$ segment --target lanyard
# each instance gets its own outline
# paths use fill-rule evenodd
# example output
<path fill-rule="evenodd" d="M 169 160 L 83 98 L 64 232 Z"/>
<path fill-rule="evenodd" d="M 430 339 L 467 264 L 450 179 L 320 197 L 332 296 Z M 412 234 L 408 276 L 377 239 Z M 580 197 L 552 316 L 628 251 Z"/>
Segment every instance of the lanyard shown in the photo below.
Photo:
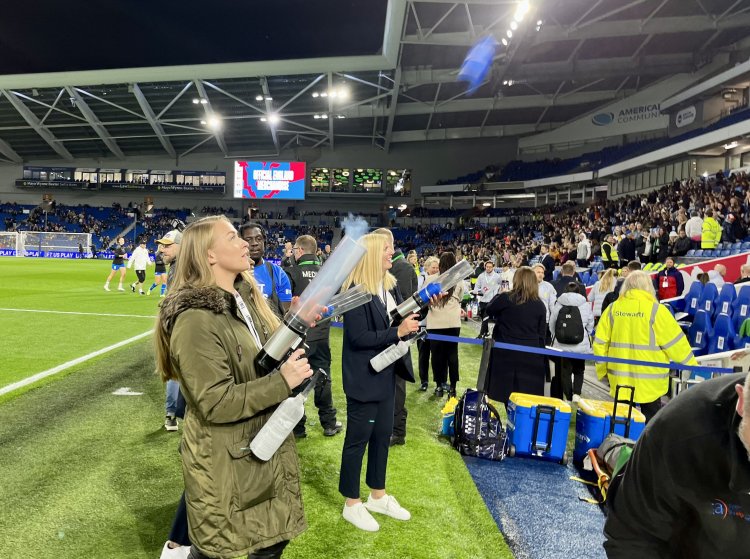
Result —
<path fill-rule="evenodd" d="M 256 344 L 258 349 L 262 348 L 262 344 L 258 334 L 254 326 L 252 318 L 246 305 L 244 301 L 239 293 L 235 291 L 234 295 L 237 305 L 252 336 Z"/>

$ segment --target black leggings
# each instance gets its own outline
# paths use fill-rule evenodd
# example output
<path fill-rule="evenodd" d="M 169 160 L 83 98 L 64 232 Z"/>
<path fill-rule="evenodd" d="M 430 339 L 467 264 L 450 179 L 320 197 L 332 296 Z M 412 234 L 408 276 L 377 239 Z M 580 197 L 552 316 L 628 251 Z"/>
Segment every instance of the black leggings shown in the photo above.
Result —
<path fill-rule="evenodd" d="M 437 385 L 445 384 L 450 375 L 450 383 L 452 387 L 456 387 L 459 377 L 458 343 L 441 341 L 431 340 L 430 345 L 432 357 L 432 367 L 435 381 Z M 460 332 L 460 327 L 457 328 L 431 329 L 428 333 L 449 336 L 459 336 Z"/>
<path fill-rule="evenodd" d="M 283 541 L 273 545 L 256 551 L 248 555 L 248 559 L 276 559 L 280 558 L 285 548 L 289 542 L 287 541 Z M 193 546 L 187 559 L 209 559 L 208 556 L 203 554 Z"/>

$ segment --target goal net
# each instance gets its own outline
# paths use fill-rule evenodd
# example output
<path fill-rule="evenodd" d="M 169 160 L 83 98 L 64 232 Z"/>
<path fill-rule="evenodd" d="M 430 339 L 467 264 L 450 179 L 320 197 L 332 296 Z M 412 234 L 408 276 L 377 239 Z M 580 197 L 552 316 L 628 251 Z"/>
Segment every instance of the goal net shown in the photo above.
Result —
<path fill-rule="evenodd" d="M 91 243 L 92 235 L 87 233 L 43 232 L 21 231 L 19 235 L 20 252 L 23 256 L 32 257 L 65 258 L 92 258 Z"/>
<path fill-rule="evenodd" d="M 16 232 L 0 232 L 0 256 L 22 256 L 23 254 L 20 245 L 20 235 Z"/>

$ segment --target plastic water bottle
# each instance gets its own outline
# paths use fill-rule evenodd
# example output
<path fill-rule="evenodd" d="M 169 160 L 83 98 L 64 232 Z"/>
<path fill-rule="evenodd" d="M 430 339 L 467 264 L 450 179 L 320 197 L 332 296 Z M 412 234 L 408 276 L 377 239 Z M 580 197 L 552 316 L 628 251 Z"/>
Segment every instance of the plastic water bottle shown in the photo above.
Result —
<path fill-rule="evenodd" d="M 390 346 L 369 360 L 371 365 L 376 372 L 380 372 L 406 354 L 411 346 L 418 340 L 426 337 L 426 330 L 422 330 L 415 336 L 407 340 L 404 340 Z"/>
<path fill-rule="evenodd" d="M 280 447 L 304 415 L 304 405 L 309 393 L 317 383 L 321 375 L 325 376 L 325 372 L 320 368 L 311 378 L 307 386 L 296 396 L 290 397 L 281 403 L 251 442 L 249 448 L 256 457 L 267 462 Z"/>

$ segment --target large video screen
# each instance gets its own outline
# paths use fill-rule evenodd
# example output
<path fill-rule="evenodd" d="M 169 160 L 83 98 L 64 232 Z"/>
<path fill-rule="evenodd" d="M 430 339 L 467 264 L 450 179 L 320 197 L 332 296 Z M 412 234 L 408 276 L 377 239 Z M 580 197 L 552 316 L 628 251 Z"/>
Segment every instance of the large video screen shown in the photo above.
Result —
<path fill-rule="evenodd" d="M 306 163 L 301 162 L 247 161 L 235 161 L 234 170 L 234 197 L 249 199 L 270 199 L 305 200 Z"/>

